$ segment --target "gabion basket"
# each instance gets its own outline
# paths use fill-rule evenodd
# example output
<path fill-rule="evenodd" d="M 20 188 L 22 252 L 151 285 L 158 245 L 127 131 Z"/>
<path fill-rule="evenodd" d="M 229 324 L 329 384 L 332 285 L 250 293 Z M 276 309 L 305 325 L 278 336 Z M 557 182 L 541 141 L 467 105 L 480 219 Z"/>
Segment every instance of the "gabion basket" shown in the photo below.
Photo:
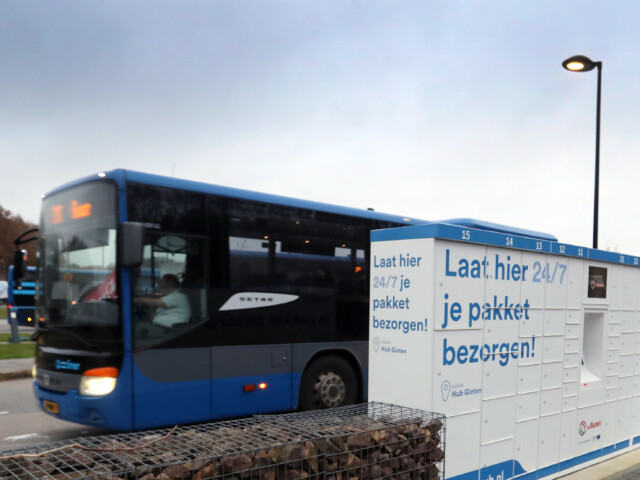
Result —
<path fill-rule="evenodd" d="M 244 419 L 149 431 L 89 437 L 0 453 L 0 479 L 41 480 L 93 479 L 114 480 L 208 480 L 429 480 L 444 479 L 445 437 L 445 419 L 443 415 L 382 403 L 373 402 L 352 406 L 279 415 L 262 415 Z"/>

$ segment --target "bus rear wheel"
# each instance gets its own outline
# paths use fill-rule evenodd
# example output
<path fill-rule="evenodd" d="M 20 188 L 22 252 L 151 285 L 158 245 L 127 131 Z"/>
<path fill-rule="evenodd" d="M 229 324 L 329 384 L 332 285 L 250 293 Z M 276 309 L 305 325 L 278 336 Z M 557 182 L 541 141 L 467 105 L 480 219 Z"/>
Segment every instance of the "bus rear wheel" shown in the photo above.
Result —
<path fill-rule="evenodd" d="M 357 400 L 358 392 L 358 384 L 356 375 L 351 365 L 344 358 L 334 355 L 327 355 L 314 360 L 306 370 L 301 381 L 300 398 L 300 406 L 301 410 L 321 409 L 354 404 Z"/>

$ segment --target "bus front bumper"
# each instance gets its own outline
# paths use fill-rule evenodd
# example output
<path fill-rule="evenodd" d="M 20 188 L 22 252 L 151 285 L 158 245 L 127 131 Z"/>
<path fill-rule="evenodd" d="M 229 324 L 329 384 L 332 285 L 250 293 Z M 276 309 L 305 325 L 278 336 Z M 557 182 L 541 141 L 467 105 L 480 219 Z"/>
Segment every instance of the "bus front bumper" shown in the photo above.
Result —
<path fill-rule="evenodd" d="M 112 394 L 98 397 L 79 396 L 78 390 L 72 390 L 65 392 L 56 392 L 42 387 L 34 380 L 34 392 L 38 406 L 42 411 L 59 419 L 106 429 L 121 430 L 130 430 L 132 426 L 129 404 L 130 400 L 120 397 L 117 387 Z"/>

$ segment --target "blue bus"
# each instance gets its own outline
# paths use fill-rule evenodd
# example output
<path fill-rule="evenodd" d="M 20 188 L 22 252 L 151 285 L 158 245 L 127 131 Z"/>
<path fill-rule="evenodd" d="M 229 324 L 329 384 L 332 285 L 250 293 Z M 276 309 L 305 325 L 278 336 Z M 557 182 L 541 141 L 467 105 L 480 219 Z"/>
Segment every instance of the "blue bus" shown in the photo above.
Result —
<path fill-rule="evenodd" d="M 35 284 L 36 268 L 32 266 L 26 267 L 23 278 L 16 282 L 14 279 L 14 268 L 12 264 L 8 269 L 7 292 L 7 320 L 10 324 L 12 319 L 16 319 L 17 326 L 29 326 L 33 327 L 37 323 L 35 319 L 35 302 L 34 298 L 35 292 Z"/>
<path fill-rule="evenodd" d="M 34 391 L 41 409 L 64 420 L 118 430 L 133 430 L 271 412 L 331 407 L 364 401 L 367 391 L 370 230 L 425 223 L 402 217 L 117 169 L 64 185 L 44 197 L 38 238 L 37 309 L 38 321 Z"/>

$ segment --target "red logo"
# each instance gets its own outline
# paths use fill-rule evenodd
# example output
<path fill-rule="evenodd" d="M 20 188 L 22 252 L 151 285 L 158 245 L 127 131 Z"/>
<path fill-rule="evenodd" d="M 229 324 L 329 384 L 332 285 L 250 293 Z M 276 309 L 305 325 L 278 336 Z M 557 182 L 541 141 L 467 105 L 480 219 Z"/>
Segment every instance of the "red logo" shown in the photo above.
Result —
<path fill-rule="evenodd" d="M 587 422 L 583 420 L 579 425 L 579 427 L 578 431 L 580 435 L 580 436 L 584 436 L 587 431 L 601 426 L 601 421 L 587 423 Z"/>

